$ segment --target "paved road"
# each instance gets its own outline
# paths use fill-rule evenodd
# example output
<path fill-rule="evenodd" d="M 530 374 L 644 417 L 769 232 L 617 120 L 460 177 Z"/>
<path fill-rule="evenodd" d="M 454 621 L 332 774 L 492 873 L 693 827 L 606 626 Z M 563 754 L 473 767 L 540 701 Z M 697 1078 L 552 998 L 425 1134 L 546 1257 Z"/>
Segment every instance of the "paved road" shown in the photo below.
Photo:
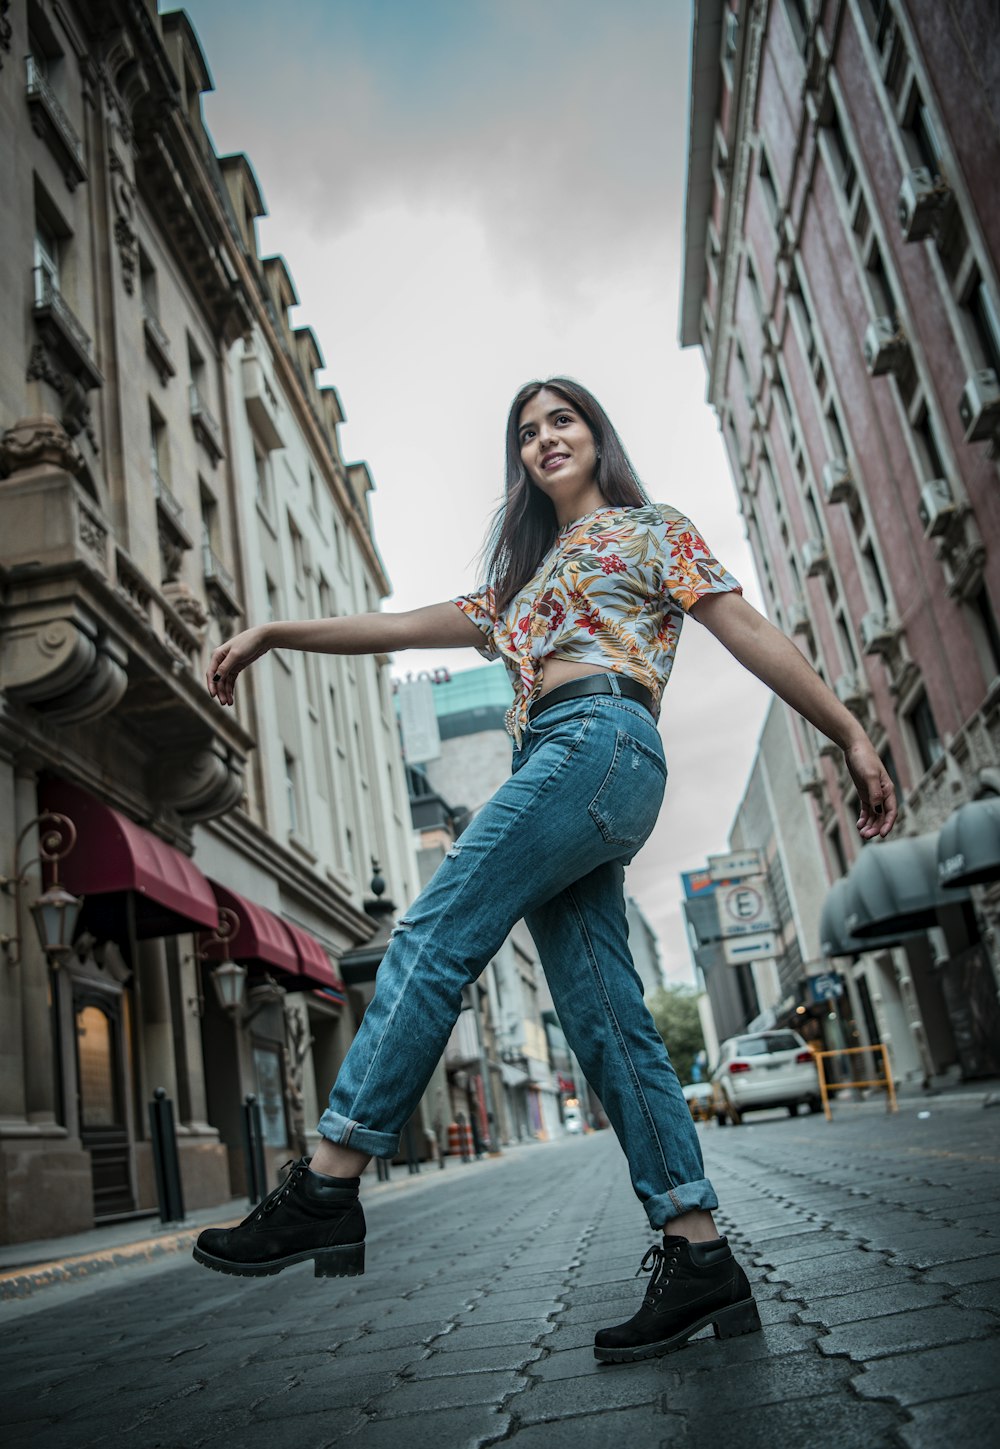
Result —
<path fill-rule="evenodd" d="M 762 1121 L 737 1129 L 701 1128 L 708 1166 L 724 1204 L 721 1219 L 740 1248 L 760 1302 L 764 1333 L 726 1342 L 702 1338 L 666 1359 L 632 1365 L 597 1365 L 591 1353 L 594 1330 L 631 1314 L 644 1288 L 632 1275 L 651 1236 L 629 1190 L 620 1153 L 610 1133 L 525 1148 L 476 1165 L 423 1174 L 372 1200 L 366 1277 L 316 1283 L 305 1266 L 261 1282 L 226 1278 L 177 1260 L 118 1270 L 78 1289 L 70 1284 L 0 1309 L 0 1411 L 7 1449 L 201 1449 L 282 1449 L 357 1444 L 359 1449 L 459 1449 L 509 1441 L 521 1449 L 677 1449 L 721 1443 L 732 1449 L 789 1445 L 994 1449 L 1000 1439 L 1000 1109 L 943 1099 L 922 1119 L 911 1106 L 893 1120 L 871 1107 L 847 1108 L 832 1126 L 815 1117 Z"/>

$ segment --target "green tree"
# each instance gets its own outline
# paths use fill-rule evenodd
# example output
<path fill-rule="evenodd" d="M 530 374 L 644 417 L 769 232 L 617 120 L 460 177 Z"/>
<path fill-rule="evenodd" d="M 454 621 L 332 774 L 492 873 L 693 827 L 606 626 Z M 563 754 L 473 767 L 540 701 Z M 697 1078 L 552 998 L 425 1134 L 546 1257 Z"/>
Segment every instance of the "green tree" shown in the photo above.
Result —
<path fill-rule="evenodd" d="M 705 1045 L 697 1007 L 697 994 L 693 987 L 682 985 L 671 985 L 654 992 L 647 1002 L 657 1028 L 665 1043 L 680 1082 L 684 1084 L 690 1081 L 694 1059 L 698 1052 L 704 1049 Z"/>

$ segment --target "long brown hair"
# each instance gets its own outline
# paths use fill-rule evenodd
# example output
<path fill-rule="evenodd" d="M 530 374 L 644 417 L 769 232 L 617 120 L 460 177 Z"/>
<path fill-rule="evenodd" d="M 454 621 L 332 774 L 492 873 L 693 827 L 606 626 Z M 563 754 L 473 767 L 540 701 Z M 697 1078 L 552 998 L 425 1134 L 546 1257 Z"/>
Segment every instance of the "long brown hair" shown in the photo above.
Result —
<path fill-rule="evenodd" d="M 571 379 L 559 377 L 528 382 L 520 388 L 511 405 L 506 427 L 506 479 L 504 500 L 493 519 L 484 552 L 487 561 L 486 578 L 495 590 L 497 612 L 502 612 L 535 572 L 555 541 L 560 528 L 552 501 L 532 482 L 522 463 L 518 427 L 521 409 L 544 388 L 564 398 L 582 416 L 594 438 L 598 458 L 595 480 L 608 505 L 638 508 L 650 503 L 613 425 L 599 402 L 589 391 Z"/>

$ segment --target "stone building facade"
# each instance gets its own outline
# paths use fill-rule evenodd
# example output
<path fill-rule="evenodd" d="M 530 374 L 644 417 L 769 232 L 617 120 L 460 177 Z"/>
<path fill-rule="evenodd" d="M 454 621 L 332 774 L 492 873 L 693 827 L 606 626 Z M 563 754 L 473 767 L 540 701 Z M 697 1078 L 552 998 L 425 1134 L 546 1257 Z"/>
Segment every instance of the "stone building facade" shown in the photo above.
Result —
<path fill-rule="evenodd" d="M 289 325 L 296 289 L 281 257 L 260 257 L 254 228 L 265 204 L 246 156 L 218 157 L 202 121 L 201 96 L 213 84 L 196 36 L 183 11 L 159 16 L 155 4 L 14 2 L 0 16 L 0 164 L 0 322 L 6 342 L 0 358 L 0 833 L 3 852 L 0 1108 L 0 1239 L 65 1233 L 156 1205 L 146 1103 L 157 1086 L 174 1102 L 186 1207 L 223 1201 L 245 1187 L 241 1108 L 247 1093 L 258 1098 L 269 1165 L 303 1149 L 364 1006 L 342 985 L 336 961 L 373 936 L 365 895 L 376 856 L 398 901 L 417 888 L 402 762 L 384 660 L 271 655 L 241 681 L 236 709 L 221 710 L 206 693 L 203 670 L 214 644 L 248 621 L 375 609 L 389 587 L 370 527 L 368 469 L 342 459 L 337 430 L 344 417 L 336 390 L 315 382 L 323 358 L 310 328 Z M 84 901 L 71 949 L 43 951 L 28 910 L 54 876 Z M 228 975 L 244 985 L 243 1002 L 224 1009 L 215 985 Z"/>
<path fill-rule="evenodd" d="M 997 486 L 1000 427 L 1000 201 L 995 183 L 1000 153 L 995 7 L 986 0 L 699 0 L 695 7 L 681 340 L 704 351 L 710 404 L 716 410 L 769 613 L 868 728 L 897 784 L 904 806 L 899 836 L 928 846 L 960 805 L 1000 793 L 1000 493 Z M 911 1023 L 911 1068 L 929 1078 L 954 1068 L 969 1076 L 1000 1070 L 997 1035 L 997 885 L 985 881 L 888 933 L 877 952 L 845 952 L 851 978 L 870 995 L 869 1034 L 900 1037 L 893 1020 Z M 815 850 L 823 863 L 826 885 L 855 877 L 860 848 L 853 826 L 853 792 L 840 755 L 795 717 L 787 766 L 809 800 Z"/>

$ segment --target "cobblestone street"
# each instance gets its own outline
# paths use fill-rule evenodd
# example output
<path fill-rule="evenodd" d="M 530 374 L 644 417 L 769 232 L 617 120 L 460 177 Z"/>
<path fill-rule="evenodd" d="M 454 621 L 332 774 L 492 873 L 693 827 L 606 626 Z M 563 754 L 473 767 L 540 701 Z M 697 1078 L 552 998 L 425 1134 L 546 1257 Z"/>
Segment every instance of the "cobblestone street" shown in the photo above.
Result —
<path fill-rule="evenodd" d="M 255 1282 L 199 1271 L 182 1252 L 151 1265 L 118 1268 L 85 1285 L 56 1285 L 25 1301 L 3 1304 L 3 1411 L 8 1449 L 83 1449 L 92 1445 L 155 1449 L 359 1444 L 364 1449 L 451 1449 L 510 1441 L 522 1449 L 604 1449 L 608 1446 L 817 1444 L 992 1449 L 1000 1434 L 1000 1116 L 974 1097 L 905 1104 L 896 1119 L 872 1105 L 841 1109 L 834 1125 L 816 1117 L 760 1119 L 740 1129 L 701 1128 L 708 1167 L 724 1205 L 720 1216 L 752 1277 L 765 1327 L 761 1334 L 725 1342 L 703 1337 L 670 1357 L 632 1365 L 598 1365 L 591 1354 L 594 1330 L 632 1314 L 645 1286 L 633 1276 L 651 1236 L 628 1187 L 623 1158 L 610 1133 L 513 1150 L 501 1158 L 402 1179 L 369 1196 L 368 1274 L 362 1279 L 315 1282 L 308 1266 Z"/>

